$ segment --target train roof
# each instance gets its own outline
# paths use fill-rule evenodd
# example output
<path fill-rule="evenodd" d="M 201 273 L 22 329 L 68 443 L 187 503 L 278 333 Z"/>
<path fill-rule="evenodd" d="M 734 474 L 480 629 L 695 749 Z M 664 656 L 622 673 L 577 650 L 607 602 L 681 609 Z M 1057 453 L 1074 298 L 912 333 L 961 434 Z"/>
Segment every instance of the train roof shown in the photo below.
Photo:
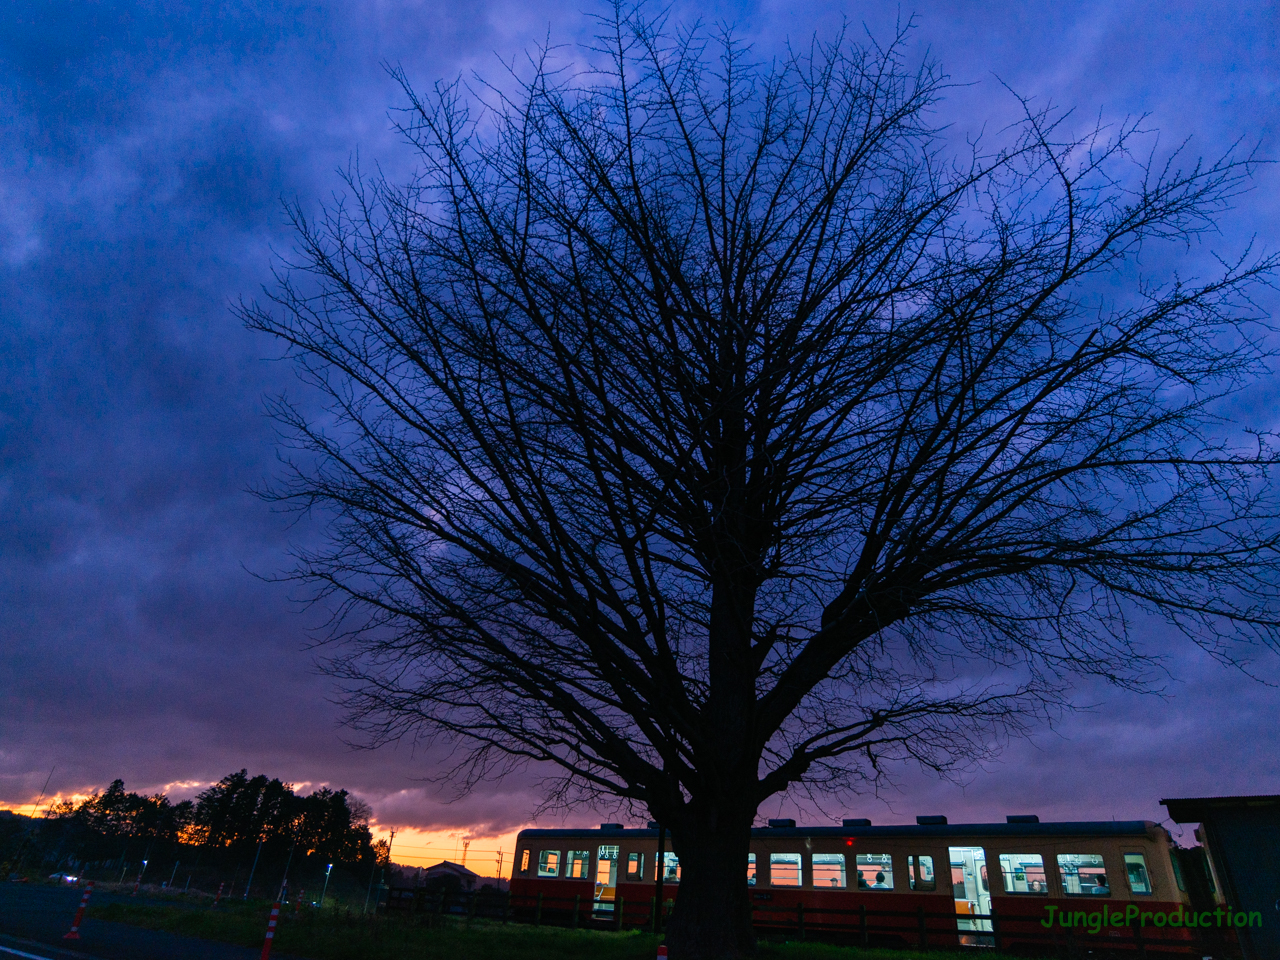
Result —
<path fill-rule="evenodd" d="M 1090 821 L 1034 823 L 1021 822 L 1011 823 L 928 824 L 918 825 L 779 827 L 752 827 L 752 839 L 791 838 L 942 838 L 989 837 L 993 838 L 1103 836 L 1150 836 L 1163 830 L 1154 821 L 1136 820 L 1132 821 Z M 640 838 L 657 838 L 658 829 L 605 827 L 601 828 L 531 828 L 520 831 L 518 838 L 543 839 L 580 837 L 584 836 Z"/>

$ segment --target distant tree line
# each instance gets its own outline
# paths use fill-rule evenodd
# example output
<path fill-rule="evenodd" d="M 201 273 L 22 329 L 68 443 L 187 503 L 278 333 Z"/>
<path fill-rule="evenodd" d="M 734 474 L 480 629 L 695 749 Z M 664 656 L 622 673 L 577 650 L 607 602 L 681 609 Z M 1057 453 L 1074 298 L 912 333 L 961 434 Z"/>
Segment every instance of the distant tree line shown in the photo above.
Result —
<path fill-rule="evenodd" d="M 188 870 L 221 876 L 234 867 L 234 875 L 246 883 L 253 863 L 275 875 L 283 863 L 292 863 L 291 874 L 310 873 L 330 863 L 347 870 L 387 863 L 386 841 L 374 841 L 369 826 L 370 808 L 345 790 L 322 788 L 305 795 L 296 793 L 291 784 L 264 775 L 252 776 L 244 768 L 221 779 L 191 799 L 174 803 L 163 793 L 145 795 L 127 791 L 121 778 L 86 799 L 58 801 L 19 838 L 16 832 L 0 859 L 15 861 L 20 855 L 27 867 L 52 864 L 54 869 L 77 869 L 114 863 L 122 870 L 145 859 L 153 864 L 180 863 Z"/>

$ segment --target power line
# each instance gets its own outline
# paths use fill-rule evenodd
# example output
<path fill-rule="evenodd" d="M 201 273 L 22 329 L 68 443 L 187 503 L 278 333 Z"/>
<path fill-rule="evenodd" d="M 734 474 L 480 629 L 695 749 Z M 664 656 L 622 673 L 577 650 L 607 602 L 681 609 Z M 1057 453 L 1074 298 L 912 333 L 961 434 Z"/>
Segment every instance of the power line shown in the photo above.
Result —
<path fill-rule="evenodd" d="M 410 845 L 402 843 L 400 849 L 426 850 L 437 849 L 451 849 L 456 852 L 456 845 L 439 844 L 417 845 Z M 501 847 L 499 848 L 477 848 L 471 853 L 484 853 L 497 854 L 506 848 Z"/>

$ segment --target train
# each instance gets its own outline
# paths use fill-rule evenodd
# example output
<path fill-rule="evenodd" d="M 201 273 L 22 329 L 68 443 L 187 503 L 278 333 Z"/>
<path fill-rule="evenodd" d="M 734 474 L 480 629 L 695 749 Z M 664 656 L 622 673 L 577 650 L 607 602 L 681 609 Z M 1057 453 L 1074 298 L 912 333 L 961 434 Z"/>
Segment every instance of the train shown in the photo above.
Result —
<path fill-rule="evenodd" d="M 1231 925 L 1242 918 L 1192 895 L 1212 882 L 1206 861 L 1189 860 L 1164 827 L 1151 821 L 1040 822 L 1037 816 L 1015 814 L 1002 823 L 949 824 L 944 816 L 920 817 L 915 825 L 872 825 L 869 820 L 847 819 L 839 826 L 798 827 L 793 820 L 775 820 L 752 830 L 748 862 L 737 867 L 737 880 L 749 889 L 755 926 L 761 935 L 798 936 L 869 945 L 916 947 L 992 947 L 1017 952 L 1054 954 L 1081 950 L 1101 954 L 1231 956 Z M 527 829 L 519 833 L 510 888 L 512 907 L 546 922 L 658 928 L 671 908 L 682 870 L 665 831 L 660 841 L 657 823 L 639 829 L 608 822 L 597 829 Z M 1188 885 L 1187 865 L 1206 874 Z"/>

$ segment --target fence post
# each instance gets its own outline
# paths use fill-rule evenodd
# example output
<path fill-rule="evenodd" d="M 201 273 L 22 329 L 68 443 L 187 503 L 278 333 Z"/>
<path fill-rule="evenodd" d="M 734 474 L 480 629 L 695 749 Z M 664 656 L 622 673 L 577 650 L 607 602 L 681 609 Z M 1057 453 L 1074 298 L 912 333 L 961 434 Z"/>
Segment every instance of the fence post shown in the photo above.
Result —
<path fill-rule="evenodd" d="M 927 928 L 924 908 L 922 904 L 918 909 L 919 948 L 923 950 L 927 949 Z"/>
<path fill-rule="evenodd" d="M 534 923 L 535 926 L 539 926 L 542 918 L 543 892 L 539 891 L 537 895 L 536 908 Z"/>
<path fill-rule="evenodd" d="M 803 902 L 798 902 L 797 907 L 798 933 L 799 940 L 805 941 L 805 915 Z"/>
<path fill-rule="evenodd" d="M 575 894 L 573 911 L 572 926 L 573 929 L 577 929 L 579 924 L 579 917 L 581 894 Z"/>
<path fill-rule="evenodd" d="M 649 924 L 651 933 L 656 933 L 657 929 L 657 900 L 656 896 L 651 896 L 650 924 Z"/>
<path fill-rule="evenodd" d="M 625 898 L 618 896 L 615 905 L 616 916 L 615 917 L 615 929 L 619 931 L 623 930 L 623 913 L 625 909 Z"/>
<path fill-rule="evenodd" d="M 859 905 L 860 925 L 860 938 L 861 946 L 865 948 L 868 946 L 868 933 L 866 905 L 864 903 Z"/>
<path fill-rule="evenodd" d="M 989 915 L 992 933 L 994 949 L 999 950 L 1000 946 L 999 918 L 993 904 L 989 909 Z"/>
<path fill-rule="evenodd" d="M 1138 954 L 1141 960 L 1146 960 L 1147 954 L 1145 943 L 1142 937 L 1140 924 L 1132 927 L 1137 947 Z"/>

